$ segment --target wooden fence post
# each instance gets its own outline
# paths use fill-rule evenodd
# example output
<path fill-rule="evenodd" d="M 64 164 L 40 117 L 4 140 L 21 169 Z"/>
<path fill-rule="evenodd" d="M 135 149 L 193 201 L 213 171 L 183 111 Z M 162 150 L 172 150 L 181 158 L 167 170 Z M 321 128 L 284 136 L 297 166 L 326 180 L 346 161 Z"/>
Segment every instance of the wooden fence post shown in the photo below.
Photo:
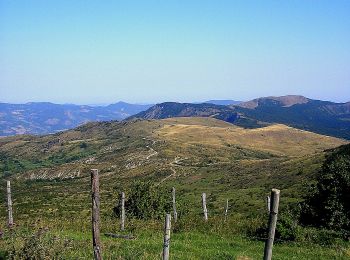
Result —
<path fill-rule="evenodd" d="M 225 222 L 227 220 L 228 210 L 229 203 L 228 205 L 228 198 L 226 201 L 225 214 Z"/>
<path fill-rule="evenodd" d="M 123 191 L 121 194 L 121 230 L 124 231 L 125 227 L 125 194 Z"/>
<path fill-rule="evenodd" d="M 100 223 L 100 205 L 99 184 L 99 179 L 98 170 L 96 169 L 92 169 L 91 172 L 91 177 L 92 199 L 92 225 L 93 245 L 94 259 L 97 260 L 101 260 L 102 258 L 101 254 L 100 233 L 99 225 Z"/>
<path fill-rule="evenodd" d="M 13 227 L 13 216 L 12 205 L 11 190 L 11 186 L 10 181 L 7 181 L 7 200 L 8 216 L 8 227 L 11 228 Z"/>
<path fill-rule="evenodd" d="M 272 256 L 272 249 L 274 240 L 277 218 L 279 203 L 280 194 L 280 190 L 276 189 L 272 189 L 271 194 L 271 203 L 269 219 L 268 226 L 268 237 L 265 243 L 264 256 L 263 260 L 271 260 Z"/>
<path fill-rule="evenodd" d="M 177 221 L 177 217 L 176 202 L 176 196 L 175 198 L 176 194 L 176 191 L 174 187 L 172 189 L 172 194 L 173 210 L 174 220 L 175 224 Z"/>
<path fill-rule="evenodd" d="M 208 213 L 206 205 L 206 193 L 202 193 L 202 204 L 204 216 L 204 220 L 207 221 L 208 219 Z"/>
<path fill-rule="evenodd" d="M 268 214 L 270 212 L 271 206 L 271 201 L 270 196 L 267 196 L 266 198 L 267 208 Z"/>
<path fill-rule="evenodd" d="M 170 244 L 170 239 L 171 221 L 171 214 L 166 214 L 164 229 L 164 235 L 163 252 L 163 260 L 168 260 L 169 258 L 170 252 L 169 254 Z"/>

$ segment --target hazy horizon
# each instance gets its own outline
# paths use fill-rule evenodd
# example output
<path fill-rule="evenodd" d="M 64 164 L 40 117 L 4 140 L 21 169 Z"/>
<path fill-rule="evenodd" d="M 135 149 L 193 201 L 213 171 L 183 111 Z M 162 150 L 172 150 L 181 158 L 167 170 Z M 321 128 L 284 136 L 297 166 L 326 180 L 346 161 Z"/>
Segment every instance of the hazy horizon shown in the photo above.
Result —
<path fill-rule="evenodd" d="M 188 101 L 174 100 L 166 100 L 155 102 L 133 102 L 122 100 L 118 100 L 110 102 L 92 103 L 79 103 L 61 102 L 57 102 L 42 100 L 35 101 L 15 102 L 8 102 L 0 100 L 0 103 L 18 104 L 37 103 L 46 103 L 46 102 L 55 104 L 66 105 L 76 105 L 97 106 L 105 106 L 121 102 L 124 102 L 129 104 L 140 105 L 149 105 L 162 103 L 167 102 L 189 103 L 203 103 L 209 101 L 220 101 L 229 100 L 241 102 L 246 102 L 252 100 L 252 99 L 261 98 L 261 97 L 257 97 L 247 100 L 238 99 L 230 98 L 221 98 L 215 99 L 197 100 Z M 328 99 L 322 99 L 322 101 L 328 101 L 336 103 L 346 103 L 350 102 L 350 100 L 342 102 L 337 101 Z M 319 100 L 310 97 L 305 97 L 310 99 Z M 263 97 L 262 98 L 267 97 L 271 97 L 269 96 L 261 96 Z M 289 94 L 292 95 L 296 95 L 294 94 Z M 282 95 L 285 96 L 287 95 Z"/>
<path fill-rule="evenodd" d="M 350 102 L 350 1 L 227 1 L 134 1 L 130 2 L 106 1 L 19 1 L 0 1 L 0 101 L 10 103 L 43 102 L 81 104 L 110 104 L 120 100 L 130 103 L 158 103 L 166 101 L 189 102 L 201 102 L 213 99 L 229 99 L 245 101 L 260 97 L 294 94 L 316 99 L 343 102 Z"/>

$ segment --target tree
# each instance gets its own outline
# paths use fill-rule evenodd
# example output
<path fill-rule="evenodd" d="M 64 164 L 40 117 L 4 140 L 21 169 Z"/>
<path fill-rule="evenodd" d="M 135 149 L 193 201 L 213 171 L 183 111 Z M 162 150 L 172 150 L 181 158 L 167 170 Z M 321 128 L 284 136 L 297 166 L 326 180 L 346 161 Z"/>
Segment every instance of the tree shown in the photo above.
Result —
<path fill-rule="evenodd" d="M 327 156 L 321 171 L 317 176 L 316 183 L 312 186 L 309 194 L 305 199 L 302 205 L 301 215 L 300 219 L 302 223 L 326 228 L 339 231 L 344 230 L 348 232 L 350 231 L 350 145 L 346 145 L 340 147 Z"/>

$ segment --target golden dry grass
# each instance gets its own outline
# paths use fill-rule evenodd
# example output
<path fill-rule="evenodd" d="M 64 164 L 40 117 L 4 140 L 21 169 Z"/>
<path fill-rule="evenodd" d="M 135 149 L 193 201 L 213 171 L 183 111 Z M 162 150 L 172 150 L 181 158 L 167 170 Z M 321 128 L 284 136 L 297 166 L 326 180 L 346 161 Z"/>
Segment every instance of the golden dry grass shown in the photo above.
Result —
<path fill-rule="evenodd" d="M 243 147 L 267 152 L 282 156 L 302 156 L 323 151 L 323 150 L 333 148 L 348 143 L 348 141 L 297 129 L 280 124 L 273 125 L 256 129 L 245 129 L 211 118 L 178 118 L 162 120 L 165 124 L 155 132 L 159 138 L 185 144 L 197 144 L 220 147 L 220 146 L 235 145 Z"/>

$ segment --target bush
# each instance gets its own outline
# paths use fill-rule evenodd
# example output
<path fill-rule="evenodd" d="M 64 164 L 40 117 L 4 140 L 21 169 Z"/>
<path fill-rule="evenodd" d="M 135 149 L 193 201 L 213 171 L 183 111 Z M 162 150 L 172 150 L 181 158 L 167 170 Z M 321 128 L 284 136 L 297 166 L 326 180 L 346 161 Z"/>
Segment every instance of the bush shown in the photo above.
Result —
<path fill-rule="evenodd" d="M 275 238 L 275 242 L 277 243 L 294 241 L 295 242 L 306 242 L 313 243 L 325 246 L 336 244 L 341 242 L 345 238 L 344 233 L 332 230 L 308 227 L 304 227 L 298 222 L 300 211 L 297 207 L 290 206 L 284 211 L 279 213 L 276 227 Z M 266 221 L 260 221 L 260 225 L 253 227 L 249 229 L 247 235 L 251 238 L 261 240 L 266 240 L 268 232 L 267 222 L 268 220 L 267 214 L 266 217 L 262 216 L 261 215 L 261 219 L 266 219 Z"/>
<path fill-rule="evenodd" d="M 88 145 L 87 144 L 86 142 L 82 142 L 80 145 L 81 150 L 82 149 L 86 149 Z"/>
<path fill-rule="evenodd" d="M 276 238 L 285 241 L 298 241 L 301 239 L 302 233 L 301 235 L 302 230 L 300 229 L 302 229 L 298 222 L 298 211 L 295 209 L 290 208 L 286 211 L 280 214 L 277 222 L 276 231 Z"/>
<path fill-rule="evenodd" d="M 309 192 L 301 206 L 302 208 L 300 221 L 304 224 L 339 231 L 346 233 L 350 233 L 350 151 L 350 145 L 344 145 L 329 155 L 328 155 L 323 165 L 322 170 L 318 175 L 315 184 L 309 187 Z"/>
<path fill-rule="evenodd" d="M 278 218 L 276 227 L 275 238 L 276 242 L 297 241 L 301 240 L 302 234 L 302 228 L 298 222 L 298 209 L 290 207 L 284 211 L 279 211 Z M 248 236 L 255 239 L 262 240 L 266 240 L 268 233 L 268 214 L 261 216 L 261 219 L 265 219 L 265 221 L 261 221 L 259 226 L 255 227 L 254 229 L 248 230 Z"/>
<path fill-rule="evenodd" d="M 162 219 L 166 213 L 171 211 L 172 207 L 171 198 L 171 192 L 163 188 L 154 186 L 151 182 L 135 182 L 126 192 L 125 207 L 127 217 L 134 217 L 140 219 Z M 118 218 L 121 213 L 120 200 L 121 202 L 121 195 L 119 194 L 117 201 L 117 206 L 112 209 Z"/>
<path fill-rule="evenodd" d="M 304 228 L 303 230 L 302 237 L 302 241 L 305 241 L 310 242 L 324 246 L 327 246 L 335 244 L 342 241 L 343 235 L 341 232 L 339 232 L 331 230 L 315 228 Z"/>
<path fill-rule="evenodd" d="M 61 255 L 67 248 L 71 247 L 71 240 L 64 239 L 46 234 L 47 230 L 39 230 L 39 231 L 25 238 L 23 242 L 19 247 L 16 243 L 12 244 L 12 248 L 6 255 L 7 259 L 59 259 Z"/>

